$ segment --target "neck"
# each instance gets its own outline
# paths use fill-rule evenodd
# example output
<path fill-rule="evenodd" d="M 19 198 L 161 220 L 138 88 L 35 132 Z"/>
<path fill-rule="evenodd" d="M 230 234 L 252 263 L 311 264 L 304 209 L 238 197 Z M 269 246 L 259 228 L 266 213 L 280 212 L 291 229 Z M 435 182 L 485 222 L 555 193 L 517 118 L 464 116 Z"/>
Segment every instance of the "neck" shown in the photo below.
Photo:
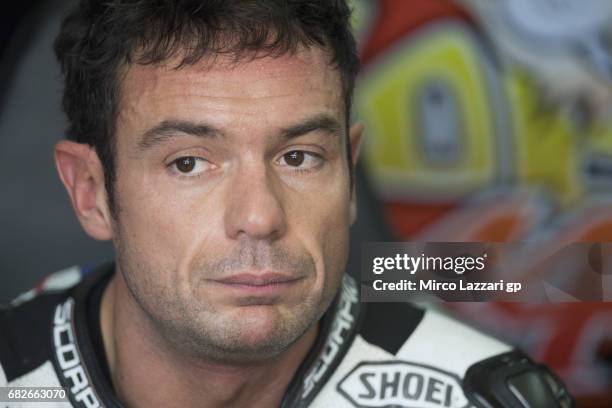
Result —
<path fill-rule="evenodd" d="M 168 344 L 149 321 L 148 317 L 132 298 L 121 276 L 117 273 L 106 288 L 102 298 L 101 311 L 101 322 L 104 347 L 117 397 L 128 407 L 169 406 L 194 407 L 266 407 L 279 406 L 287 388 L 296 371 L 315 341 L 319 325 L 315 325 L 284 353 L 268 360 L 240 365 L 226 364 L 183 354 Z"/>

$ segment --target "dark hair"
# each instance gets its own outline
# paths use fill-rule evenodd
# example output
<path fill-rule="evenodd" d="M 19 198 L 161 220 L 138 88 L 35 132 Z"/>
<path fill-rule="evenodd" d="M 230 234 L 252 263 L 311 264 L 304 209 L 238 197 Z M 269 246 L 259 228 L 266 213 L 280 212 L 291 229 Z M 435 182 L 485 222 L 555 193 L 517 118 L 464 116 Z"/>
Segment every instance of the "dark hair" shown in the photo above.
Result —
<path fill-rule="evenodd" d="M 115 180 L 114 137 L 123 67 L 130 64 L 154 64 L 163 62 L 181 53 L 181 61 L 177 67 L 194 64 L 204 57 L 224 54 L 232 56 L 236 61 L 255 54 L 275 57 L 294 52 L 301 46 L 322 48 L 329 52 L 331 65 L 338 69 L 341 75 L 348 128 L 351 101 L 355 78 L 359 65 L 355 41 L 350 29 L 350 10 L 344 0 L 82 0 L 64 18 L 54 47 L 64 78 L 63 108 L 69 120 L 68 138 L 94 147 L 104 167 L 105 181 L 111 212 L 115 214 L 114 186 Z M 350 143 L 347 135 L 347 149 L 352 190 L 353 176 Z"/>

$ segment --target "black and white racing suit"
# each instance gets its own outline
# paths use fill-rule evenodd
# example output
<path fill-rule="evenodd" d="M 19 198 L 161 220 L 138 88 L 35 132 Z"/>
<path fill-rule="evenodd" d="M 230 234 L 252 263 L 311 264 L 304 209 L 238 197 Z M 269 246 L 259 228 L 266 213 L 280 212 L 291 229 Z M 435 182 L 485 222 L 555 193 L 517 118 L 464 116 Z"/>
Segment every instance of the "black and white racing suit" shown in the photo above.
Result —
<path fill-rule="evenodd" d="M 407 303 L 360 303 L 356 282 L 345 274 L 340 292 L 323 319 L 317 340 L 288 387 L 281 407 L 316 407 L 343 408 L 366 407 L 546 407 L 573 407 L 573 402 L 558 379 L 544 367 L 536 364 L 511 346 L 484 334 L 439 312 L 421 309 Z M 0 387 L 64 387 L 70 401 L 34 405 L 30 403 L 0 402 L 0 407 L 36 406 L 53 407 L 122 407 L 113 392 L 103 350 L 99 322 L 99 305 L 103 289 L 114 272 L 113 263 L 99 266 L 91 270 L 75 267 L 53 274 L 35 289 L 17 298 L 9 307 L 0 309 Z"/>

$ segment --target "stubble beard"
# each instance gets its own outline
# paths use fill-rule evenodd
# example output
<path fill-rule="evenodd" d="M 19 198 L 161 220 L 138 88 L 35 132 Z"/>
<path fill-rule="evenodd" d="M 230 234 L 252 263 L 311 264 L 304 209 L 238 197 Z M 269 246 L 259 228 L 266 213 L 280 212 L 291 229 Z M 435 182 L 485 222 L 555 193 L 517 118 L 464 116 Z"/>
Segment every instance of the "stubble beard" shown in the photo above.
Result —
<path fill-rule="evenodd" d="M 263 336 L 253 336 L 253 329 L 257 329 L 257 319 L 249 321 L 249 315 L 236 310 L 225 311 L 197 295 L 197 280 L 189 285 L 194 289 L 183 291 L 179 290 L 179 285 L 164 284 L 165 280 L 154 277 L 177 276 L 176 271 L 160 270 L 139 260 L 138 254 L 129 254 L 129 248 L 118 245 L 117 250 L 117 266 L 134 301 L 144 313 L 150 325 L 169 347 L 183 355 L 217 363 L 237 365 L 251 364 L 271 359 L 287 350 L 318 322 L 330 305 L 338 289 L 337 284 L 325 285 L 321 293 L 308 295 L 302 303 L 283 308 L 282 313 L 277 306 L 274 320 Z M 302 274 L 309 276 L 315 272 L 314 260 L 308 255 L 293 255 L 281 248 L 260 247 L 242 247 L 235 255 L 214 263 L 200 262 L 191 276 L 210 276 L 210 271 L 238 271 L 247 267 L 261 267 L 263 262 L 269 266 L 289 265 L 293 268 L 300 268 Z"/>

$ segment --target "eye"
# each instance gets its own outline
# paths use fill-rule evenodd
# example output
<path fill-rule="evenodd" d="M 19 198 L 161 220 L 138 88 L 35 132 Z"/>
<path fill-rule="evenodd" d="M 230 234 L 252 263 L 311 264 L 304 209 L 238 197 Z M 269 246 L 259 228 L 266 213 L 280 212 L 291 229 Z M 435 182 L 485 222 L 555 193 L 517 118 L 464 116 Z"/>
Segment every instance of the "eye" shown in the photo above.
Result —
<path fill-rule="evenodd" d="M 177 158 L 177 159 L 170 163 L 169 167 L 177 174 L 192 177 L 198 176 L 202 173 L 211 168 L 211 163 L 204 159 L 199 157 L 191 156 Z"/>
<path fill-rule="evenodd" d="M 300 150 L 294 150 L 288 152 L 281 156 L 280 163 L 281 165 L 291 167 L 297 170 L 308 170 L 313 169 L 317 167 L 321 164 L 323 159 L 318 155 L 314 153 Z"/>
<path fill-rule="evenodd" d="M 303 151 L 294 151 L 284 154 L 283 158 L 286 164 L 293 167 L 297 167 L 301 165 L 304 161 L 305 159 L 305 155 Z"/>

